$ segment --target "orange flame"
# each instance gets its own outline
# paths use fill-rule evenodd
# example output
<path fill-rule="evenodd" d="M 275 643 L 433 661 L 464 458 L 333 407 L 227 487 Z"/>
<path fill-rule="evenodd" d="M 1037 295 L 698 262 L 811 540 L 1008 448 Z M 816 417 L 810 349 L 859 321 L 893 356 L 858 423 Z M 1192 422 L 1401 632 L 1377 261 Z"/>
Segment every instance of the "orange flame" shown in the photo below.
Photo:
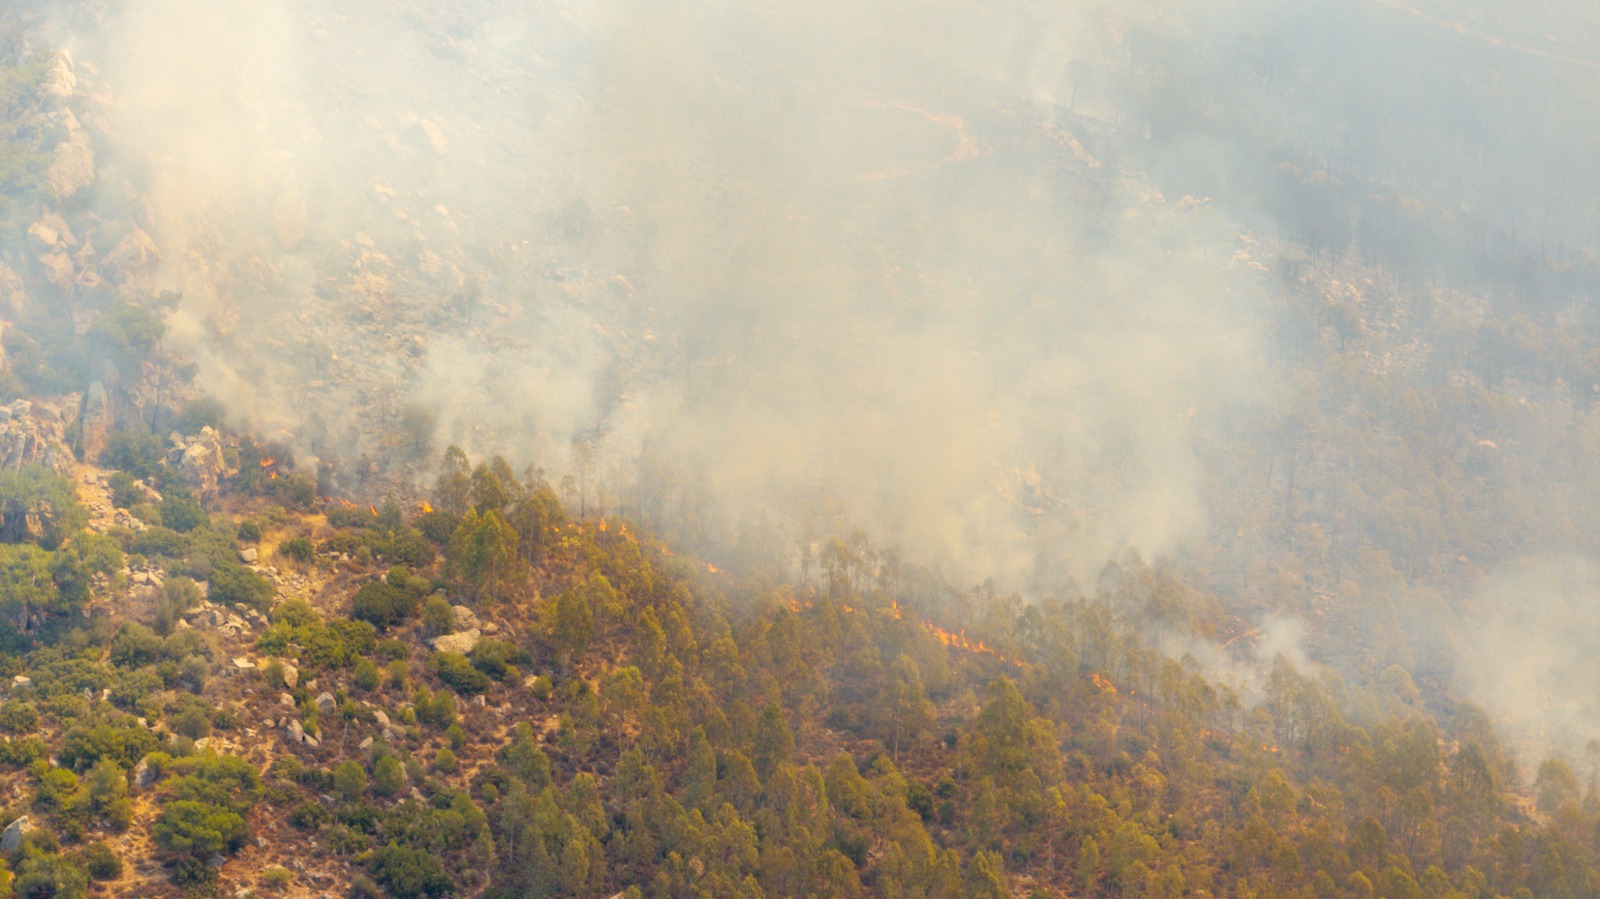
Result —
<path fill-rule="evenodd" d="M 425 514 L 431 514 L 434 510 L 428 502 L 424 500 L 422 504 L 422 509 Z"/>
<path fill-rule="evenodd" d="M 373 517 L 377 517 L 378 513 L 376 511 L 375 507 L 369 505 L 369 510 Z"/>
<path fill-rule="evenodd" d="M 603 517 L 598 524 L 598 530 L 601 532 L 606 532 L 608 528 L 606 520 Z"/>
<path fill-rule="evenodd" d="M 714 574 L 719 573 L 720 569 L 710 563 L 706 563 L 706 568 L 708 572 Z"/>
<path fill-rule="evenodd" d="M 273 457 L 261 458 L 258 463 L 260 467 L 267 468 L 276 464 L 276 459 Z"/>
<path fill-rule="evenodd" d="M 269 473 L 269 480 L 274 480 L 278 478 L 278 472 L 274 471 Z"/>
<path fill-rule="evenodd" d="M 1111 695 L 1116 695 L 1118 691 L 1116 685 L 1108 679 L 1103 677 L 1097 672 L 1091 672 L 1091 681 L 1104 693 Z"/>

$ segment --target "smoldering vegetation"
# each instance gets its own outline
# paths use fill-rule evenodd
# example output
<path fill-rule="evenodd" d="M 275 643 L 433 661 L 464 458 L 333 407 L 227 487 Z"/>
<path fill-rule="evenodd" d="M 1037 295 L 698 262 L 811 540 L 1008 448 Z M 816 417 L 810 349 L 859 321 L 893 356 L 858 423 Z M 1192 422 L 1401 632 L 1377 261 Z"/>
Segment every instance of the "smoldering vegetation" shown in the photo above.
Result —
<path fill-rule="evenodd" d="M 238 424 L 282 440 L 335 491 L 375 495 L 425 484 L 444 445 L 539 468 L 579 510 L 625 514 L 724 560 L 798 568 L 826 536 L 854 529 L 965 584 L 989 577 L 1034 597 L 1093 582 L 1106 559 L 1131 547 L 1223 598 L 1236 622 L 1276 621 L 1247 659 L 1247 680 L 1284 644 L 1361 678 L 1404 666 L 1431 697 L 1461 690 L 1525 732 L 1570 748 L 1589 738 L 1582 718 L 1514 699 L 1562 677 L 1538 660 L 1582 659 L 1584 644 L 1552 608 L 1585 609 L 1593 578 L 1571 575 L 1600 550 L 1599 430 L 1594 191 L 1595 14 L 1578 4 L 1284 3 L 581 4 L 132 1 L 32 4 L 34 40 L 66 48 L 76 69 L 76 115 L 92 140 L 97 176 L 63 207 L 102 248 L 145 234 L 151 263 L 110 286 L 61 286 L 61 303 L 89 308 L 110 296 L 182 295 L 168 332 Z M 1500 634 L 1525 634 L 1538 656 L 1499 651 Z M 1589 707 L 1579 678 L 1553 709 Z"/>

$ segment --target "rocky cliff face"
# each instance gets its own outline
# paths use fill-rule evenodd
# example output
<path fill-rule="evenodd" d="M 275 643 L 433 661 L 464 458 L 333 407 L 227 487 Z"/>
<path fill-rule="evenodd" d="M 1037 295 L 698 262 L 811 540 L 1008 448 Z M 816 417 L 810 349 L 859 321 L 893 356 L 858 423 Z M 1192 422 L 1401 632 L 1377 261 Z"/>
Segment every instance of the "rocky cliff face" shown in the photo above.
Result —
<path fill-rule="evenodd" d="M 76 416 L 79 399 L 74 394 L 60 402 L 32 402 L 28 400 L 18 400 L 0 407 L 0 469 L 8 470 L 31 464 L 40 464 L 54 471 L 67 472 L 74 468 L 74 456 L 66 441 L 66 429 Z"/>

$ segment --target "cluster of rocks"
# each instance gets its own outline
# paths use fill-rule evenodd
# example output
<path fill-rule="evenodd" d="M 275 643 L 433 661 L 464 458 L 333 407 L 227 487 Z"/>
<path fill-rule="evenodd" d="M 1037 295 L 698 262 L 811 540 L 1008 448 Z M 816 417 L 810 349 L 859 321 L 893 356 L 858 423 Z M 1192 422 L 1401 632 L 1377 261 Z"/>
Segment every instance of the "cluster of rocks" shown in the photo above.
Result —
<path fill-rule="evenodd" d="M 492 634 L 498 632 L 498 626 L 492 622 L 480 622 L 472 609 L 461 605 L 452 606 L 454 614 L 456 632 L 435 637 L 430 642 L 436 652 L 455 652 L 464 654 L 472 651 L 486 634 Z"/>
<path fill-rule="evenodd" d="M 270 583 L 280 598 L 309 599 L 313 591 L 313 582 L 305 576 L 291 571 L 282 571 L 271 565 L 257 565 L 255 559 L 245 558 L 246 554 L 255 553 L 259 558 L 259 551 L 252 548 L 241 551 L 242 560 L 250 564 L 253 569 Z"/>
<path fill-rule="evenodd" d="M 183 481 L 191 487 L 202 501 L 208 501 L 218 496 L 220 480 L 238 474 L 237 468 L 229 465 L 224 453 L 222 435 L 207 425 L 198 434 L 186 436 L 173 432 L 169 437 L 168 463 L 176 470 Z"/>
<path fill-rule="evenodd" d="M 129 582 L 135 586 L 159 589 L 165 584 L 165 571 L 156 567 L 146 566 L 137 568 L 128 568 L 126 572 Z"/>
<path fill-rule="evenodd" d="M 75 459 L 65 440 L 65 430 L 76 416 L 78 399 L 75 394 L 62 404 L 18 400 L 0 407 L 0 469 L 11 470 L 28 464 L 39 464 L 59 473 L 71 472 Z"/>
<path fill-rule="evenodd" d="M 242 604 L 235 604 L 231 610 L 209 601 L 204 601 L 184 615 L 183 624 L 190 626 L 209 627 L 218 632 L 234 637 L 246 636 L 256 628 L 265 626 L 269 623 L 267 618 L 257 610 Z M 254 667 L 253 663 L 247 666 L 235 664 L 235 668 Z"/>
<path fill-rule="evenodd" d="M 296 706 L 294 698 L 290 693 L 284 692 L 279 695 L 279 704 L 287 710 L 284 716 L 276 721 L 268 718 L 267 727 L 281 727 L 289 742 L 314 747 L 320 746 L 320 739 L 306 731 L 295 710 Z M 384 740 L 392 740 L 395 736 L 390 718 L 386 712 L 362 702 L 371 712 Z M 318 694 L 314 701 L 320 716 L 330 719 L 337 710 L 337 701 L 332 693 L 324 691 Z M 363 750 L 371 746 L 375 737 L 368 736 L 359 746 Z"/>

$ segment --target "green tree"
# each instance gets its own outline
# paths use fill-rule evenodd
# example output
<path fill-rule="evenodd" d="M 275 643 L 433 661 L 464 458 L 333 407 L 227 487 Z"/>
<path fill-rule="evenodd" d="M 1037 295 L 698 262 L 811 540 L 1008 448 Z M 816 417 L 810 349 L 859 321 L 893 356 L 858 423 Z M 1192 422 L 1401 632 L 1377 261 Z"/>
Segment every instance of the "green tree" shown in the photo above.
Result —
<path fill-rule="evenodd" d="M 556 648 L 568 666 L 580 663 L 586 652 L 593 635 L 593 615 L 586 598 L 577 591 L 565 591 L 557 597 L 554 619 L 551 630 Z"/>
<path fill-rule="evenodd" d="M 481 601 L 492 598 L 501 590 L 510 584 L 517 574 L 519 562 L 516 552 L 519 536 L 495 511 L 488 511 L 480 517 L 475 509 L 469 509 L 452 535 L 446 555 L 446 574 L 472 599 Z"/>
<path fill-rule="evenodd" d="M 791 759 L 795 750 L 792 732 L 780 706 L 774 702 L 767 705 L 757 723 L 751 758 L 757 773 L 764 783 L 779 765 Z"/>
<path fill-rule="evenodd" d="M 248 836 L 248 830 L 242 816 L 228 809 L 211 803 L 188 800 L 177 800 L 165 804 L 157 815 L 151 832 L 158 847 L 172 855 L 188 855 L 201 858 L 220 853 L 235 851 L 243 845 Z"/>
<path fill-rule="evenodd" d="M 51 573 L 53 557 L 51 553 L 31 544 L 0 544 L 0 613 L 18 634 L 31 634 L 47 615 L 58 610 L 59 591 Z"/>
<path fill-rule="evenodd" d="M 41 465 L 32 464 L 0 473 L 0 542 L 11 544 L 35 543 L 46 549 L 54 550 L 87 523 L 87 513 L 77 502 L 70 482 Z"/>
<path fill-rule="evenodd" d="M 434 488 L 433 505 L 441 512 L 454 517 L 460 517 L 468 508 L 471 487 L 470 466 L 465 454 L 458 446 L 452 445 L 445 452 Z"/>

